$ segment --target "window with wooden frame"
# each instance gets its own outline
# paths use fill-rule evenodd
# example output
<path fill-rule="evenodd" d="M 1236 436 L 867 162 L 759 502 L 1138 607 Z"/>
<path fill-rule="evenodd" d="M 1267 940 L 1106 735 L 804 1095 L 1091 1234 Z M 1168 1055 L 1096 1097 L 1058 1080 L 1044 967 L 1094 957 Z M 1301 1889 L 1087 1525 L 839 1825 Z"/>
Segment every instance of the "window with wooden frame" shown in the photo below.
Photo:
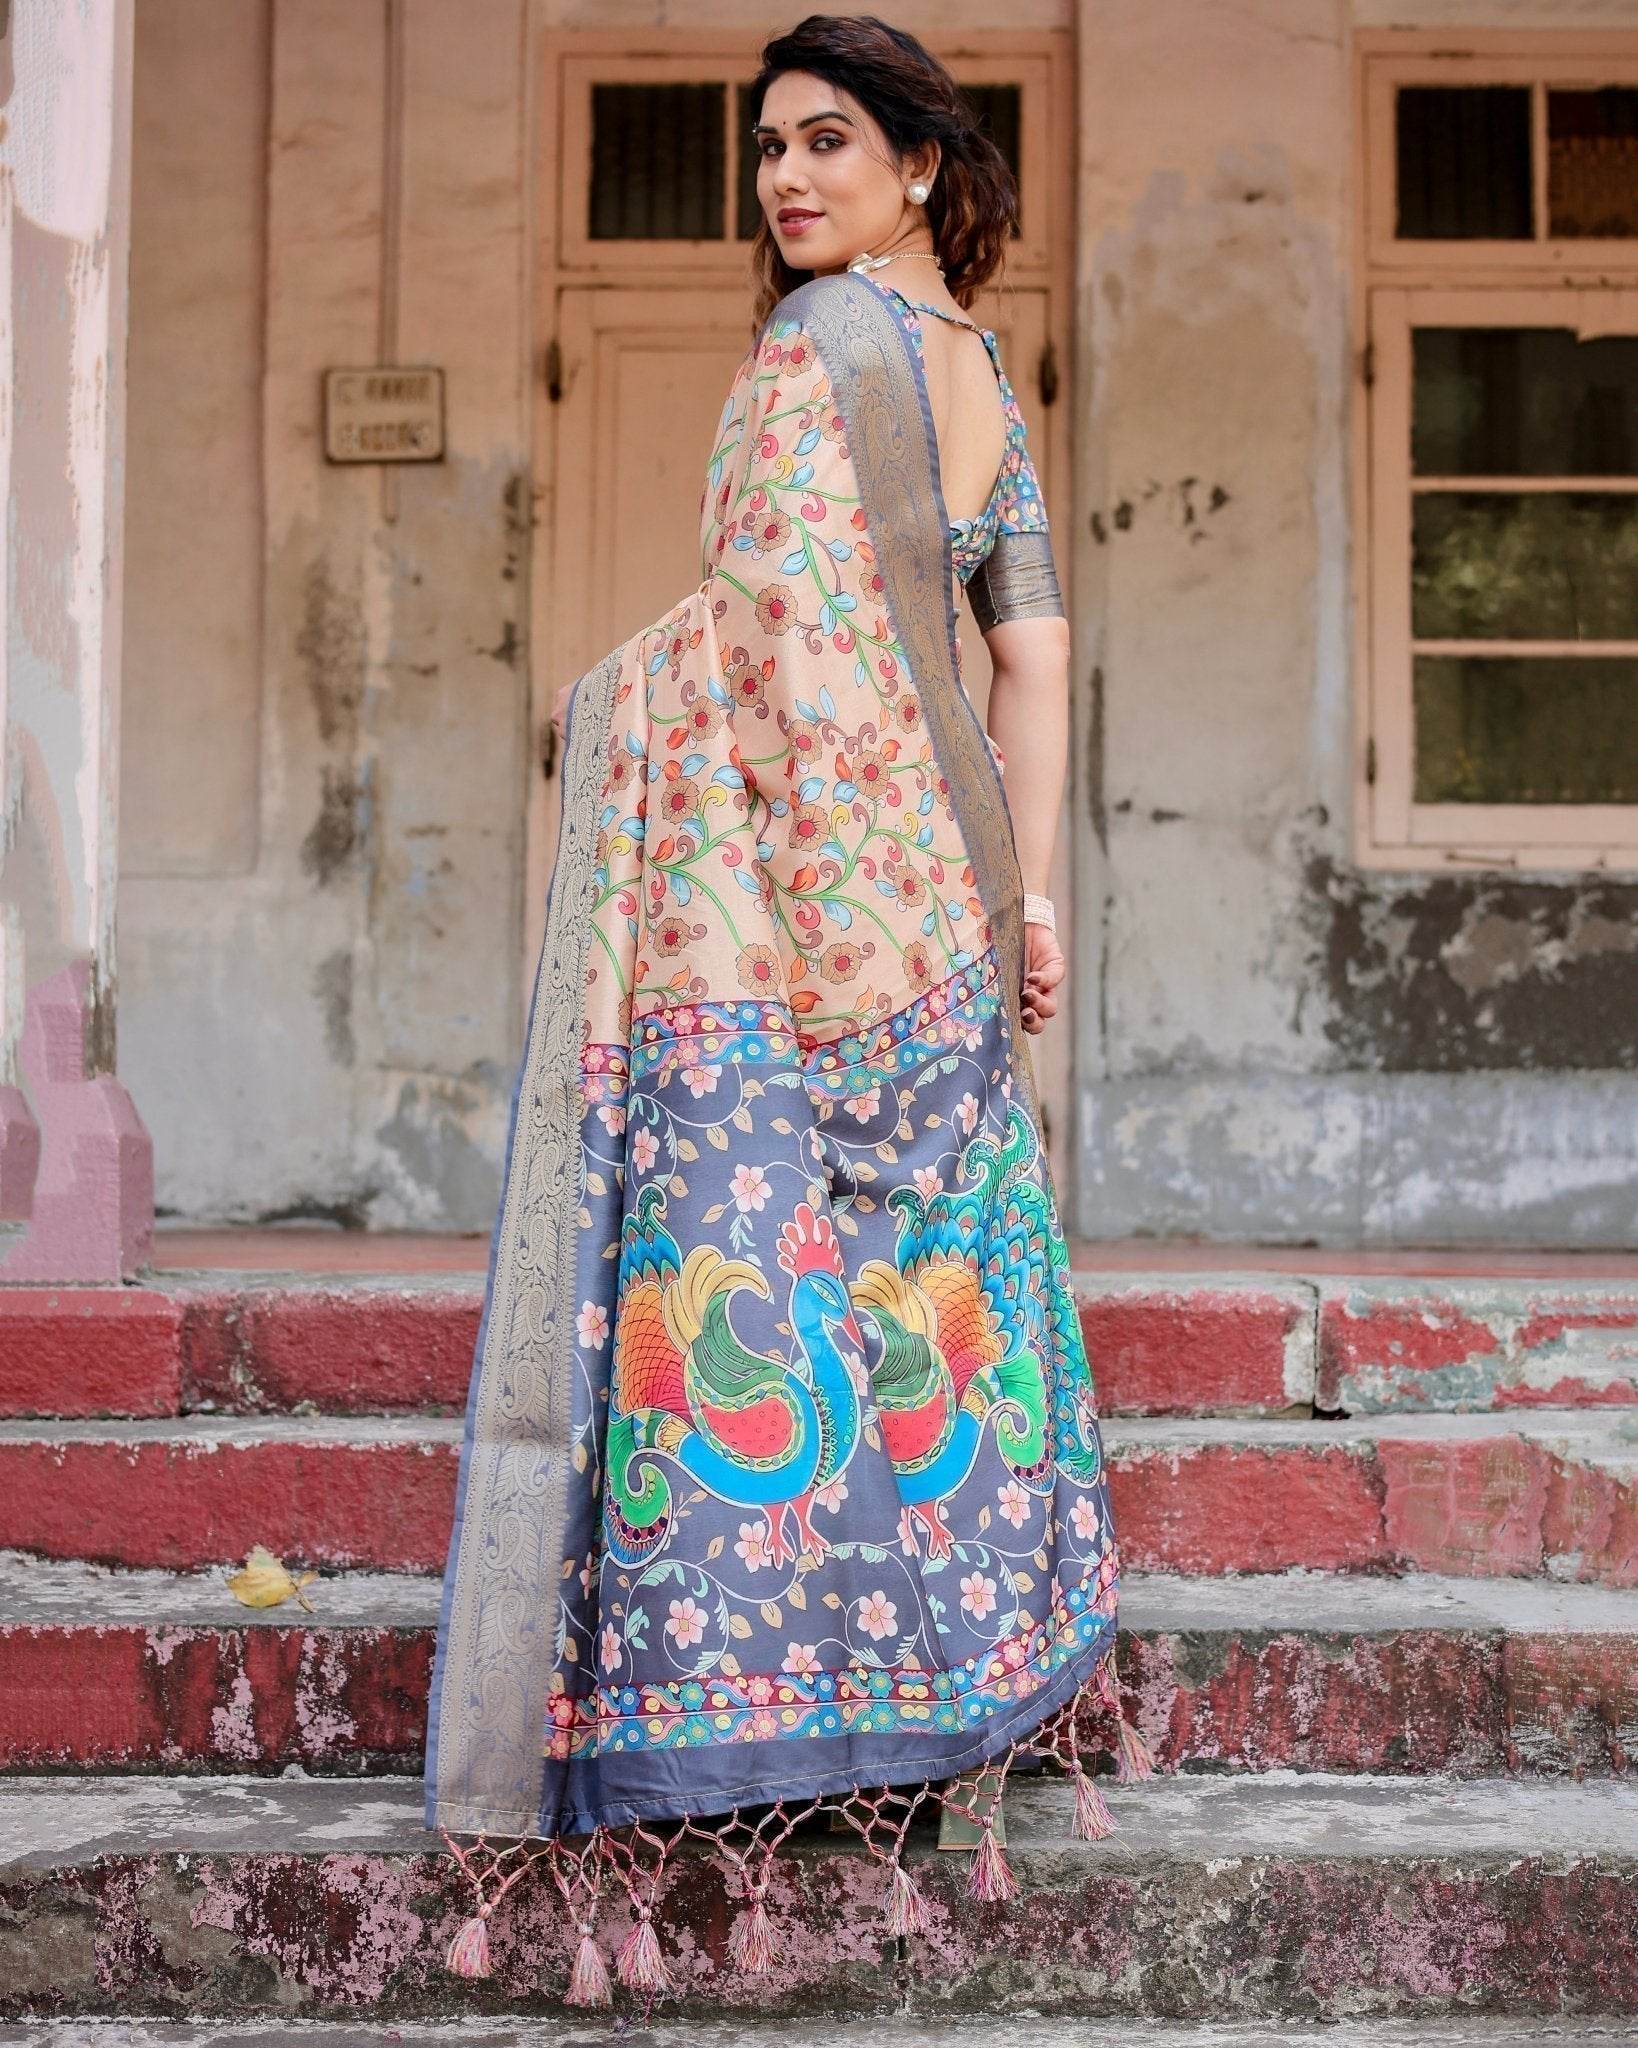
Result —
<path fill-rule="evenodd" d="M 1638 38 L 1592 43 L 1562 36 L 1517 36 L 1452 53 L 1398 38 L 1367 42 L 1362 53 L 1364 419 L 1361 446 L 1365 522 L 1361 622 L 1369 687 L 1363 694 L 1361 859 L 1397 867 L 1638 868 Z"/>
<path fill-rule="evenodd" d="M 666 270 L 728 258 L 738 276 L 744 248 L 758 225 L 757 154 L 749 133 L 756 115 L 745 80 L 756 64 L 738 37 L 691 37 L 698 46 L 686 57 L 620 49 L 614 63 L 582 33 L 562 64 L 558 136 L 563 189 L 561 262 L 569 270 L 656 268 Z M 1045 99 L 1052 89 L 1051 60 L 1044 51 L 1019 49 L 1007 55 L 964 50 L 952 54 L 965 94 L 1012 168 L 1023 198 L 1008 262 L 1027 271 L 1050 261 L 1054 182 L 1048 173 Z"/>

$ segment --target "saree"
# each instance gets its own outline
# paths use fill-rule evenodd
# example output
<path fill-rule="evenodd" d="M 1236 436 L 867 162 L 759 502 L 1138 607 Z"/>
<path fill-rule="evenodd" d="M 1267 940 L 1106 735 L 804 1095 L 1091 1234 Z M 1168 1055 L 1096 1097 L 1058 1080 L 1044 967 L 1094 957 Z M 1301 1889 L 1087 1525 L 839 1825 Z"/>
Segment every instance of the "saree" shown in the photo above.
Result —
<path fill-rule="evenodd" d="M 510 1886 L 542 1860 L 581 1936 L 569 2001 L 605 2002 L 610 1984 L 595 1930 L 605 1891 L 631 1907 L 616 1974 L 649 1991 L 667 1982 L 656 1911 L 671 1851 L 702 1836 L 725 1856 L 747 1901 L 729 1948 L 741 1968 L 767 1967 L 771 1860 L 794 1828 L 827 1804 L 884 1866 L 887 1933 L 924 1925 L 904 1839 L 921 1805 L 956 1799 L 976 1825 L 973 1895 L 1009 1897 L 1014 1884 L 992 1822 L 1008 1763 L 1030 1751 L 1074 1773 L 1076 1831 L 1094 1839 L 1111 1826 L 1092 1768 L 1106 1749 L 1123 1777 L 1149 1770 L 1113 1670 L 1119 1567 L 1094 1399 L 1021 1020 L 1023 894 L 1001 768 L 960 680 L 951 543 L 923 365 L 891 300 L 869 277 L 844 273 L 805 282 L 769 314 L 731 384 L 701 496 L 701 584 L 575 682 L 565 720 L 562 818 L 473 1366 L 432 1677 L 424 1810 L 477 1893 L 448 1966 L 485 1975 L 488 1919 Z M 980 622 L 1061 610 L 1045 532 L 1000 534 L 973 589 Z"/>

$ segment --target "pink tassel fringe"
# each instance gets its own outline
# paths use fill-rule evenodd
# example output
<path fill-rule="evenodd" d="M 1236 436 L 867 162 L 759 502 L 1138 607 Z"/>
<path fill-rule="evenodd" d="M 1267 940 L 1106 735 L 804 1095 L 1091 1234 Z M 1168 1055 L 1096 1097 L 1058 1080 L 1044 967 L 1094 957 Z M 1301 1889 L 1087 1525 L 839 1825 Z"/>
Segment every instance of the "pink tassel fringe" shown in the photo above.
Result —
<path fill-rule="evenodd" d="M 487 1978 L 492 1974 L 487 1926 L 490 1908 L 484 1904 L 476 1914 L 463 1923 L 450 1944 L 445 1967 L 454 1975 L 467 1979 Z"/>
<path fill-rule="evenodd" d="M 926 1902 L 912 1874 L 899 1862 L 894 1861 L 888 1897 L 887 1932 L 892 1938 L 926 1934 L 929 1924 Z"/>
<path fill-rule="evenodd" d="M 730 1935 L 728 1947 L 730 1958 L 738 1968 L 748 1973 L 759 1974 L 768 1970 L 773 1963 L 774 1955 L 771 1926 L 763 1898 L 758 1893 L 747 1911 L 737 1918 Z"/>
<path fill-rule="evenodd" d="M 1089 1841 L 1103 1840 L 1115 1831 L 1115 1823 L 1102 1794 L 1085 1769 L 1077 1769 L 1073 1831 L 1077 1837 Z"/>
<path fill-rule="evenodd" d="M 616 1970 L 622 1984 L 629 1989 L 659 1994 L 670 1990 L 669 1977 L 649 1910 L 645 1908 L 639 1910 L 637 1922 L 617 1953 Z"/>
<path fill-rule="evenodd" d="M 974 1851 L 968 1886 L 969 1896 L 976 1901 L 987 1903 L 1001 1902 L 1016 1897 L 1019 1887 L 1002 1850 L 995 1840 L 993 1828 L 986 1824 L 978 1848 Z"/>
<path fill-rule="evenodd" d="M 607 2007 L 613 2003 L 612 1985 L 602 1953 L 589 1926 L 584 1928 L 565 1996 L 565 2004 L 580 2007 Z"/>
<path fill-rule="evenodd" d="M 1155 1769 L 1152 1754 L 1140 1733 L 1122 1714 L 1117 1719 L 1117 1779 L 1123 1783 L 1145 1780 L 1154 1777 Z"/>

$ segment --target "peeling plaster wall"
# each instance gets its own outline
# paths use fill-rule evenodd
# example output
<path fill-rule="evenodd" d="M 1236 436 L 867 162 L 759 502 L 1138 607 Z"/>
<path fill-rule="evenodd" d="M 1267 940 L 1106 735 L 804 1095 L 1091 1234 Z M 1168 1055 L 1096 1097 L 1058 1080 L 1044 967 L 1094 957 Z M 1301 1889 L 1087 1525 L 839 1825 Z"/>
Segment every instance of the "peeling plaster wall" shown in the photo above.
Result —
<path fill-rule="evenodd" d="M 1079 1230 L 1329 1242 L 1638 1243 L 1635 891 L 1617 882 L 1364 874 L 1349 859 L 1351 701 L 1348 484 L 1351 30 L 1356 25 L 1638 26 L 1638 0 L 1152 0 L 1078 0 L 1077 501 L 1055 524 L 1077 624 Z M 122 894 L 122 1070 L 155 1137 L 162 1209 L 197 1219 L 327 1216 L 376 1226 L 489 1227 L 521 1017 L 529 475 L 524 0 L 483 0 L 453 36 L 435 0 L 406 0 L 401 358 L 447 369 L 449 460 L 400 472 L 398 518 L 385 520 L 378 472 L 326 467 L 318 445 L 321 369 L 375 359 L 382 270 L 383 12 L 341 0 L 170 0 L 138 21 L 134 345 L 133 553 L 201 592 L 192 641 L 175 601 L 130 608 L 128 746 L 147 748 Z M 543 0 L 543 25 L 770 30 L 754 1 Z M 994 19 L 965 1 L 892 15 L 921 31 Z M 1058 27 L 1067 0 L 1031 0 L 1009 20 Z"/>
<path fill-rule="evenodd" d="M 0 1082 L 9 1079 L 22 990 L 75 961 L 91 962 L 87 1051 L 94 1071 L 111 1071 L 114 1053 L 114 952 L 125 392 L 118 368 L 124 354 L 130 142 L 127 93 L 132 27 L 129 0 L 68 10 L 45 0 L 13 0 L 0 39 L 0 479 L 4 516 L 0 547 L 5 609 L 0 665 L 0 956 Z"/>
<path fill-rule="evenodd" d="M 382 281 L 385 13 L 343 0 L 269 0 L 228 9 L 198 0 L 141 10 L 135 80 L 142 203 L 135 226 L 133 325 L 132 408 L 146 419 L 130 514 L 166 540 L 172 578 L 202 586 L 194 639 L 161 589 L 133 609 L 131 663 L 145 684 L 130 740 L 146 749 L 139 836 L 122 887 L 122 1072 L 154 1135 L 160 1212 L 204 1220 L 311 1218 L 382 1227 L 487 1228 L 492 1221 L 521 1021 L 527 473 L 523 0 L 485 0 L 454 35 L 437 0 L 405 4 L 402 221 L 397 359 L 446 369 L 447 460 L 399 469 L 392 519 L 378 468 L 328 466 L 321 451 L 322 370 L 377 361 Z"/>
<path fill-rule="evenodd" d="M 323 1218 L 375 1227 L 490 1228 L 522 1025 L 528 635 L 530 170 L 524 152 L 529 0 L 485 0 L 453 19 L 440 0 L 405 0 L 400 360 L 446 369 L 448 460 L 398 471 L 398 517 L 385 520 L 378 470 L 327 467 L 320 447 L 322 369 L 376 360 L 382 267 L 385 9 L 341 0 L 166 0 L 139 10 L 136 77 L 138 207 L 133 232 L 133 573 L 142 585 L 128 616 L 131 825 L 122 877 L 122 1073 L 154 1136 L 160 1212 L 196 1221 Z M 682 9 L 663 0 L 540 0 L 535 27 L 726 29 L 764 37 L 776 24 L 755 0 Z M 1068 0 L 1023 0 L 1019 26 L 1063 27 Z M 921 0 L 893 17 L 928 26 L 934 10 Z M 992 26 L 980 0 L 959 0 L 974 25 Z"/>
<path fill-rule="evenodd" d="M 1350 859 L 1349 481 L 1352 25 L 1638 26 L 1634 0 L 1528 7 L 1248 0 L 1230 7 L 1084 0 L 1080 15 L 1082 492 L 1075 585 L 1084 647 L 1077 794 L 1084 834 L 1079 913 L 1080 1229 L 1088 1235 L 1173 1234 L 1280 1241 L 1638 1243 L 1638 885 L 1529 875 L 1393 876 L 1359 870 Z"/>

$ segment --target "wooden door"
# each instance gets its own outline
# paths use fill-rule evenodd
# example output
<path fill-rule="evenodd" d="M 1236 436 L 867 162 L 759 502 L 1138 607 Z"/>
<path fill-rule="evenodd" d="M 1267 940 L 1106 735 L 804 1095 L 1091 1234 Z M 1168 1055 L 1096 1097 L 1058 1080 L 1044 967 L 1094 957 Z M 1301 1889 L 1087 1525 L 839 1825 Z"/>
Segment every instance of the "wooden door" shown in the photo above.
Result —
<path fill-rule="evenodd" d="M 549 722 L 555 694 L 609 650 L 672 607 L 701 581 L 698 556 L 701 494 L 725 396 L 751 338 L 748 300 L 713 290 L 644 287 L 640 289 L 565 288 L 559 306 L 560 391 L 551 479 L 549 586 L 536 610 L 544 636 L 534 668 L 534 718 L 544 773 L 535 779 L 531 800 L 527 942 L 532 956 L 539 948 L 557 829 L 559 790 Z"/>

